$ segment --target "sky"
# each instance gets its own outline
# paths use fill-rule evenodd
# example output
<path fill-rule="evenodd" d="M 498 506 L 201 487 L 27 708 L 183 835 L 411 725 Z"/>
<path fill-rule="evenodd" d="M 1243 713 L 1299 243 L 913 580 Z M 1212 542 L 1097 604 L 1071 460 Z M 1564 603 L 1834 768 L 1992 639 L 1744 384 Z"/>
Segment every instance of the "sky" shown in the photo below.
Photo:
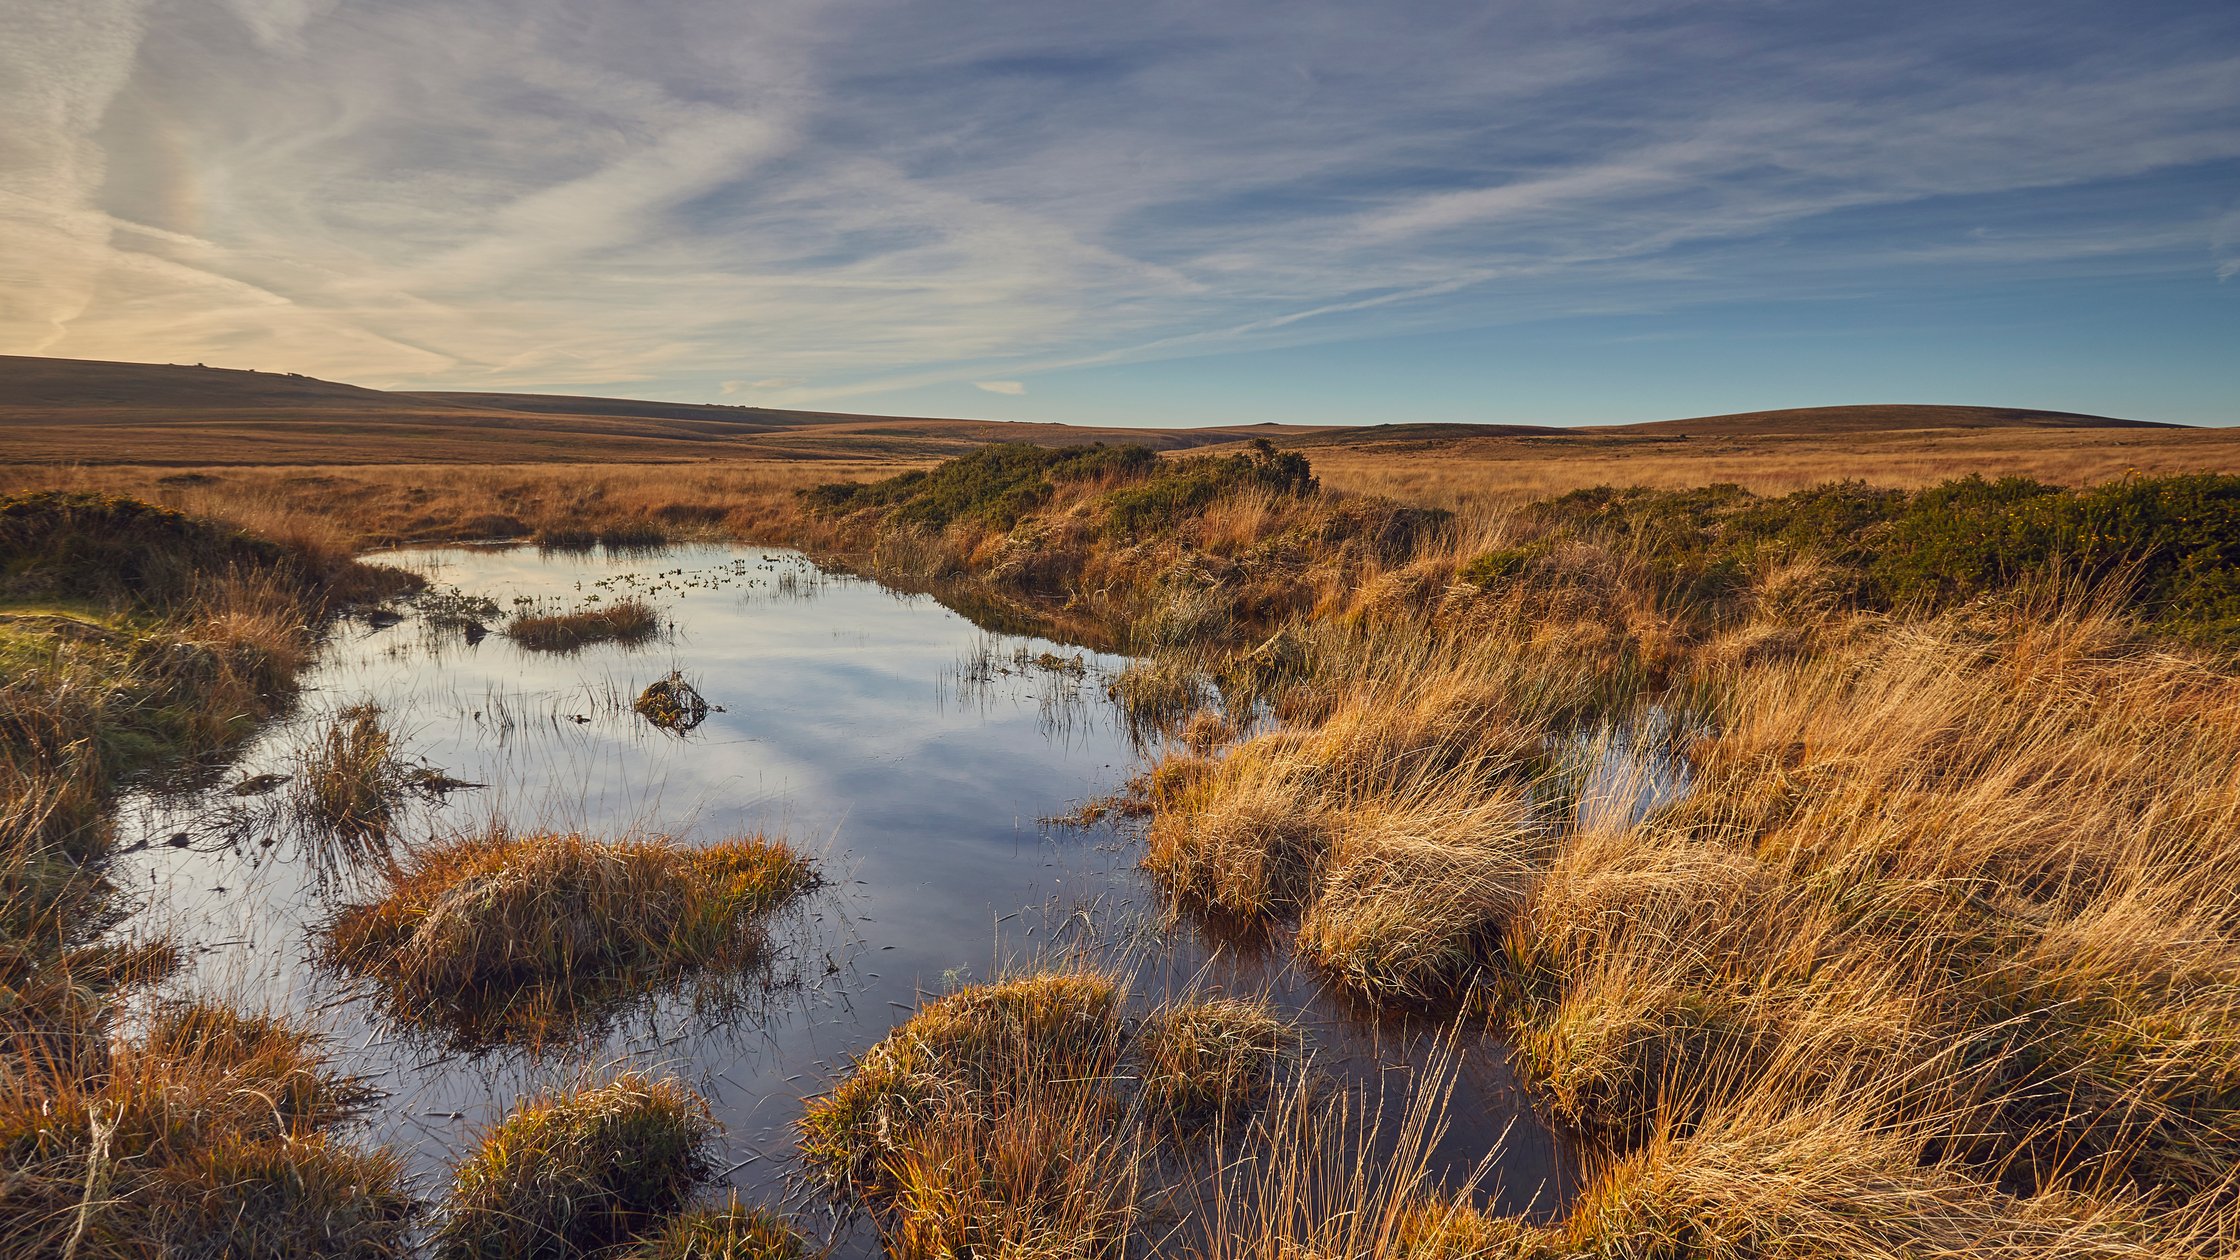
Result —
<path fill-rule="evenodd" d="M 960 0 L 0 0 L 0 352 L 286 370 L 378 387 L 549 391 L 846 411 L 1122 424 L 1633 421 L 1776 407 L 1894 401 L 2026 406 L 2198 423 L 2240 423 L 2240 5 L 2228 0 L 1877 0 L 1431 2 Z"/>

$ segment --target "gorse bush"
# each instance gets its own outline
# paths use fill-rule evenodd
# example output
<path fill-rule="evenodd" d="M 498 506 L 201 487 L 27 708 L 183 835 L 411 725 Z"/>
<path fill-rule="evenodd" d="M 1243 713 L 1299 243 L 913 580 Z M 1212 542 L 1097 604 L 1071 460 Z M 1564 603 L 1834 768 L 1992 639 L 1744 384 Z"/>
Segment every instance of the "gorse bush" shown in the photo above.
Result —
<path fill-rule="evenodd" d="M 1143 477 L 1159 464 L 1155 452 L 1142 446 L 1045 448 L 1025 443 L 994 444 L 925 471 L 912 471 L 874 483 L 827 483 L 802 492 L 803 500 L 821 512 L 850 512 L 877 507 L 895 524 L 939 528 L 965 520 L 1003 530 L 1050 498 L 1056 483 Z"/>
<path fill-rule="evenodd" d="M 1319 488 L 1306 457 L 1296 452 L 1282 452 L 1261 438 L 1250 454 L 1192 457 L 1174 461 L 1158 476 L 1113 492 L 1106 501 L 1106 533 L 1118 539 L 1171 528 L 1223 497 L 1249 488 L 1294 497 L 1312 494 Z"/>
<path fill-rule="evenodd" d="M 2013 476 L 1991 481 L 1975 475 L 1910 493 L 1847 481 L 1767 498 L 1728 484 L 1678 490 L 1591 488 L 1533 504 L 1524 515 L 1544 529 L 1542 537 L 1480 553 L 1461 567 L 1461 577 L 1482 587 L 1525 578 L 1549 563 L 1559 540 L 1590 539 L 1620 544 L 1640 562 L 1668 605 L 1714 612 L 1748 588 L 1754 566 L 1807 556 L 1833 564 L 1841 595 L 1856 608 L 1930 610 L 2034 581 L 2119 582 L 2151 625 L 2178 638 L 2225 646 L 2240 644 L 2240 476 L 2202 474 L 2126 479 L 2073 490 Z"/>

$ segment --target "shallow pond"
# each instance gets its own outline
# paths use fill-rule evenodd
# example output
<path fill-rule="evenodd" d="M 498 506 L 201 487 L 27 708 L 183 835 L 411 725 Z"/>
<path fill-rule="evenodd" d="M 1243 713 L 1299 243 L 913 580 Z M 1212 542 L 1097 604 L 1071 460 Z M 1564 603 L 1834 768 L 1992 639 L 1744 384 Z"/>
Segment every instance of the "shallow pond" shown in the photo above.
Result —
<path fill-rule="evenodd" d="M 238 1001 L 306 1014 L 334 1034 L 343 1064 L 391 1092 L 376 1135 L 406 1147 L 434 1191 L 447 1164 L 522 1093 L 624 1063 L 677 1072 L 705 1093 L 725 1127 L 727 1179 L 750 1199 L 796 1196 L 790 1126 L 801 1106 L 925 997 L 1070 945 L 1112 950 L 1139 969 L 1138 995 L 1180 989 L 1265 994 L 1311 1029 L 1320 1065 L 1391 1094 L 1420 1078 L 1437 1052 L 1431 1031 L 1358 1017 L 1281 959 L 1218 946 L 1186 926 L 1166 930 L 1128 834 L 1040 823 L 1118 789 L 1143 756 L 1102 687 L 1126 661 L 1050 641 L 990 634 L 930 599 L 823 572 L 795 552 L 706 545 L 639 554 L 541 554 L 533 549 L 428 549 L 381 556 L 470 594 L 560 608 L 636 594 L 658 607 L 669 629 L 651 644 L 540 655 L 495 633 L 472 644 L 415 616 L 379 627 L 353 622 L 339 629 L 304 677 L 302 702 L 209 783 L 133 795 L 121 814 L 118 883 L 146 900 L 139 927 L 171 930 L 191 955 L 190 985 Z M 828 885 L 779 926 L 778 986 L 749 1009 L 711 1012 L 658 994 L 592 1044 L 552 1056 L 450 1054 L 388 1025 L 359 993 L 309 966 L 312 933 L 359 884 L 286 824 L 285 786 L 262 796 L 233 791 L 258 775 L 284 775 L 336 711 L 370 701 L 382 708 L 405 756 L 473 785 L 415 803 L 394 833 L 403 844 L 490 825 L 713 838 L 756 832 L 783 838 L 818 861 Z M 1462 1045 L 1442 1163 L 1462 1171 L 1503 1141 L 1493 1198 L 1511 1211 L 1560 1199 L 1558 1143 L 1533 1122 L 1496 1043 Z M 718 708 L 683 736 L 655 729 L 630 709 L 630 698 L 677 669 Z"/>

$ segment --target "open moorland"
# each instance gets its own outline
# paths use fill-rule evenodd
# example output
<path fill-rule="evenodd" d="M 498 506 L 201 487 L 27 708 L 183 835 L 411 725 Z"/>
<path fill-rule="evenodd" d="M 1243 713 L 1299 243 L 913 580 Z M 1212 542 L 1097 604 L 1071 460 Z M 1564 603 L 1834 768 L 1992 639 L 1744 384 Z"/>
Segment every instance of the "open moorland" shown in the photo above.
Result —
<path fill-rule="evenodd" d="M 2240 448 L 2222 433 L 1983 409 L 1834 408 L 1587 431 L 1338 430 L 1125 435 L 802 417 L 606 414 L 561 402 L 432 396 L 365 413 L 321 383 L 267 377 L 284 399 L 259 412 L 140 393 L 18 395 L 0 421 L 19 451 L 0 485 L 0 775 L 0 1252 L 31 1255 L 797 1256 L 852 1243 L 812 1222 L 857 1221 L 891 1255 L 1493 1258 L 2224 1257 L 2240 1234 Z M 1157 893 L 1161 930 L 1272 955 L 1364 1022 L 1406 1021 L 1500 1058 L 1576 1174 L 1521 1215 L 1486 1193 L 1503 1157 L 1451 1178 L 1428 1157 L 1458 1105 L 1435 1070 L 1381 1096 L 1321 1075 L 1312 1039 L 1261 993 L 1169 993 L 1132 983 L 1127 950 L 1072 944 L 927 995 L 817 1080 L 791 1125 L 793 1202 L 745 1202 L 727 1191 L 709 1104 L 681 1080 L 590 1063 L 572 1085 L 522 1093 L 431 1184 L 364 1127 L 378 1100 L 315 1027 L 179 985 L 182 958 L 119 886 L 115 802 L 146 776 L 224 759 L 297 701 L 293 685 L 344 623 L 412 604 L 431 628 L 504 637 L 556 660 L 660 637 L 648 607 L 502 611 L 361 554 L 375 546 L 465 539 L 609 554 L 716 539 L 767 545 L 1123 657 L 1108 693 L 1143 739 L 1124 786 L 1081 807 Z M 394 1026 L 430 1025 L 450 1055 L 508 1039 L 539 1052 L 656 978 L 761 975 L 792 907 L 837 873 L 773 837 L 596 836 L 520 823 L 386 847 L 410 795 L 458 788 L 405 761 L 378 709 L 342 709 L 296 764 L 287 807 L 363 880 L 305 950 L 366 986 Z M 670 739 L 710 707 L 675 673 L 626 702 Z M 1611 750 L 1647 750 L 1665 786 L 1612 793 Z M 115 432 L 65 413 L 99 403 Z"/>

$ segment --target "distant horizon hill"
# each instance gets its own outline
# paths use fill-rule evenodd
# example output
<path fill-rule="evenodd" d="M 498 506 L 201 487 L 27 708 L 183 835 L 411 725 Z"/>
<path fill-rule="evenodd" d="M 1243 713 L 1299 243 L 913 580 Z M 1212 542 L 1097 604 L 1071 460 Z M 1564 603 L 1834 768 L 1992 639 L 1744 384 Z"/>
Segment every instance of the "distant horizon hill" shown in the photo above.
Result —
<path fill-rule="evenodd" d="M 992 441 L 1139 443 L 1172 450 L 1232 444 L 1263 436 L 1296 446 L 1408 444 L 1490 438 L 1578 441 L 1817 437 L 1846 434 L 2010 429 L 2187 429 L 2195 426 L 2034 409 L 1926 404 L 1877 404 L 1779 409 L 1638 423 L 1571 426 L 1467 423 L 1273 424 L 1143 428 L 957 418 L 897 416 L 536 393 L 377 390 L 295 374 L 199 366 L 0 355 L 0 436 L 22 461 L 98 463 L 312 463 L 648 461 L 754 458 L 813 460 L 937 458 Z"/>

